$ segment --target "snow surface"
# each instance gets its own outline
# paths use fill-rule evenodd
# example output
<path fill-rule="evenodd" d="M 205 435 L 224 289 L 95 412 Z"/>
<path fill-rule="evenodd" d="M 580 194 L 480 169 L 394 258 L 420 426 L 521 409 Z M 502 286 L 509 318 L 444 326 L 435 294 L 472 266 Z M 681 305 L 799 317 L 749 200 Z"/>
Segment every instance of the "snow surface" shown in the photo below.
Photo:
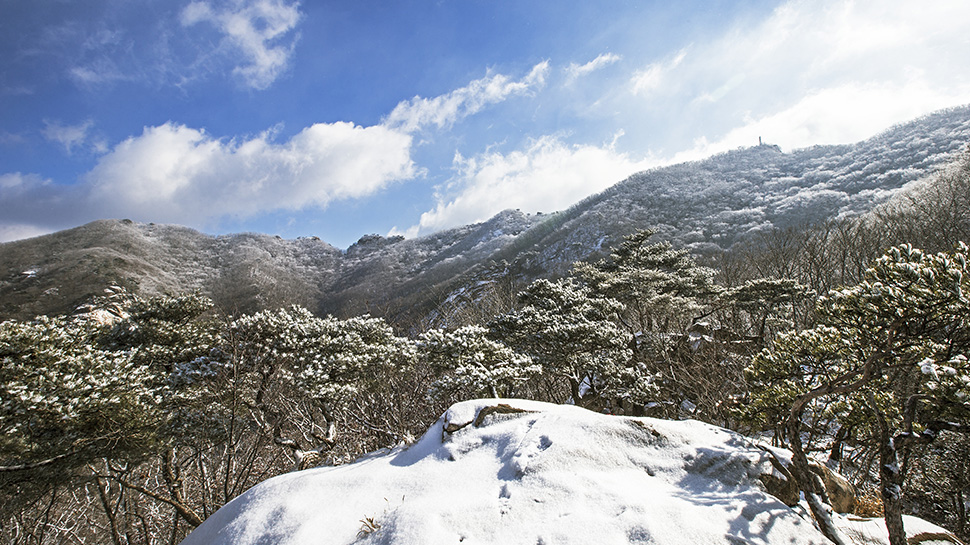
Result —
<path fill-rule="evenodd" d="M 791 509 L 765 491 L 757 476 L 772 472 L 767 452 L 742 435 L 696 421 L 671 421 L 602 415 L 579 408 L 528 401 L 492 399 L 456 403 L 414 445 L 371 454 L 351 464 L 295 472 L 266 481 L 226 505 L 192 533 L 182 544 L 451 544 L 599 544 L 644 543 L 667 544 L 827 544 L 804 510 Z M 853 525 L 857 542 L 886 543 L 882 523 L 839 517 L 840 526 Z M 501 413 L 484 409 L 500 404 L 529 412 Z M 943 532 L 939 528 L 920 520 L 919 531 Z"/>

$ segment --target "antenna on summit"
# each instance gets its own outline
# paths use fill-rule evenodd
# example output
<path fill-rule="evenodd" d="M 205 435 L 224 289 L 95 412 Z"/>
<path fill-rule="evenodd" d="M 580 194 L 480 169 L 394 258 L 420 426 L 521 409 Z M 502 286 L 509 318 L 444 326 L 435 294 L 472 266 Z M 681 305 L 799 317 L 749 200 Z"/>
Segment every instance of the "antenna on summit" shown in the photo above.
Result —
<path fill-rule="evenodd" d="M 761 136 L 759 136 L 759 146 L 762 146 L 763 145 Z"/>

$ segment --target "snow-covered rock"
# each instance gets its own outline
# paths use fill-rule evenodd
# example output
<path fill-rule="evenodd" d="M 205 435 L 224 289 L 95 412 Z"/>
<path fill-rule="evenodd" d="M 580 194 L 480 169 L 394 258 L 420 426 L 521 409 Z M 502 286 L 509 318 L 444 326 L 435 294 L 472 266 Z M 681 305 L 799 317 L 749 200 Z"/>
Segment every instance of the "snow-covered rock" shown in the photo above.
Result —
<path fill-rule="evenodd" d="M 773 470 L 767 452 L 742 435 L 696 421 L 670 421 L 602 415 L 576 407 L 517 400 L 475 400 L 454 405 L 413 445 L 366 456 L 354 463 L 287 474 L 262 483 L 219 510 L 184 541 L 183 545 L 314 544 L 546 544 L 822 544 L 827 543 L 804 510 L 790 508 L 766 492 L 758 477 Z M 837 517 L 860 543 L 886 543 L 881 524 Z M 922 521 L 918 521 L 919 532 L 944 532 Z"/>

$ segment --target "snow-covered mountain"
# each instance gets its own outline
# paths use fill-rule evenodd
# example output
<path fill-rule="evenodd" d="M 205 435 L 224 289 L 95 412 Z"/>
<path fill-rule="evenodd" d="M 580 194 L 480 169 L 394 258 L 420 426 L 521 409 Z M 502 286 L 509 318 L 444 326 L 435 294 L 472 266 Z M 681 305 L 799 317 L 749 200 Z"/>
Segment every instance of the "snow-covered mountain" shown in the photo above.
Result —
<path fill-rule="evenodd" d="M 329 544 L 362 544 L 431 545 L 453 543 L 547 545 L 555 544 L 768 544 L 801 545 L 829 543 L 802 506 L 789 507 L 766 490 L 760 476 L 773 473 L 769 452 L 741 435 L 697 421 L 674 421 L 601 415 L 580 408 L 529 401 L 492 399 L 463 402 L 451 407 L 415 444 L 368 455 L 351 464 L 293 472 L 261 483 L 219 510 L 183 541 L 183 545 Z M 849 543 L 880 544 L 888 542 L 882 520 L 834 515 L 837 524 Z M 905 517 L 908 535 L 925 543 L 960 543 L 942 529 L 917 518 Z"/>
<path fill-rule="evenodd" d="M 345 317 L 367 313 L 385 317 L 398 325 L 433 320 L 441 308 L 487 286 L 504 283 L 508 291 L 537 277 L 564 274 L 574 261 L 597 257 L 636 228 L 656 228 L 658 237 L 700 252 L 724 249 L 768 229 L 811 223 L 870 210 L 916 180 L 932 175 L 970 143 L 970 105 L 942 111 L 893 128 L 857 144 L 815 147 L 786 152 L 771 144 L 736 150 L 707 159 L 641 172 L 563 211 L 541 215 L 508 210 L 483 223 L 458 227 L 413 240 L 367 234 L 344 252 L 313 236 L 288 241 L 269 235 L 251 233 L 213 237 L 180 226 L 140 224 L 125 220 L 106 220 L 32 239 L 0 244 L 0 319 L 68 312 L 111 284 L 148 294 L 201 290 L 228 311 L 242 312 L 297 303 L 320 313 Z"/>

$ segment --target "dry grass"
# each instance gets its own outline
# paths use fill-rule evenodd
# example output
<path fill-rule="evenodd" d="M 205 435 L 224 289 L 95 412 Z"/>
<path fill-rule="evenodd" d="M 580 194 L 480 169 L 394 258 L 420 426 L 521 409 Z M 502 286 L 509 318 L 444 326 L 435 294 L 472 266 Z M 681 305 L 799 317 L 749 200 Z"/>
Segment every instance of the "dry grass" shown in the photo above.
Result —
<path fill-rule="evenodd" d="M 360 538 L 375 532 L 381 528 L 381 524 L 376 521 L 374 517 L 365 517 L 359 521 L 363 524 L 362 525 L 357 535 L 358 538 Z"/>
<path fill-rule="evenodd" d="M 882 499 L 876 495 L 870 492 L 857 498 L 852 514 L 862 517 L 883 517 L 884 515 Z"/>

